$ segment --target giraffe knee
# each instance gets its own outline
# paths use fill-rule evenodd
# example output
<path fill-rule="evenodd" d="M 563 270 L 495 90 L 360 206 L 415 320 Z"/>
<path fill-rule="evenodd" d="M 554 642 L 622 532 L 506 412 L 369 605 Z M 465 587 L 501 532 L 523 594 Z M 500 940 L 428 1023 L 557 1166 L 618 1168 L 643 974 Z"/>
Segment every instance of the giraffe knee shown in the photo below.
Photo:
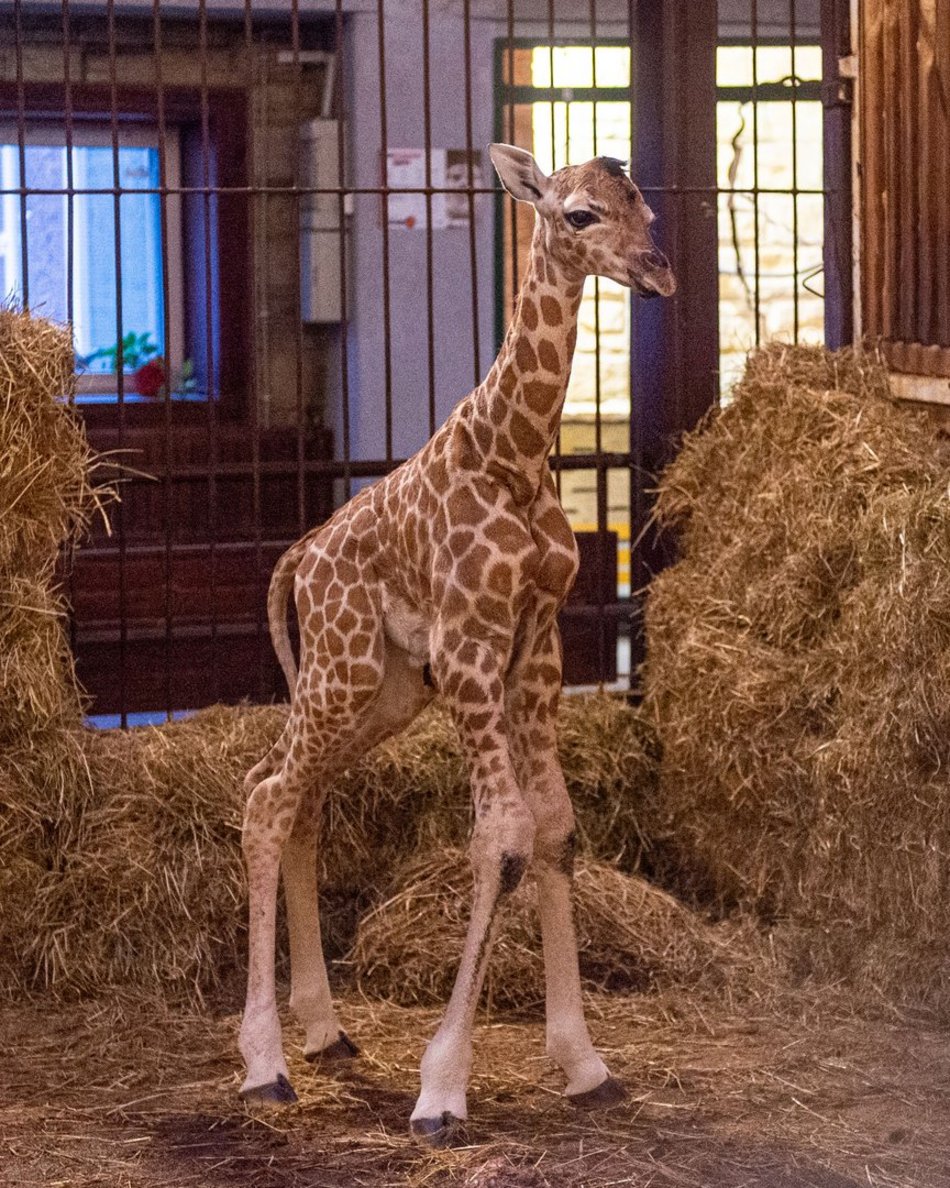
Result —
<path fill-rule="evenodd" d="M 574 813 L 569 801 L 554 805 L 546 805 L 537 813 L 537 838 L 535 848 L 536 860 L 569 875 L 573 873 L 574 861 L 577 849 L 577 838 Z"/>
<path fill-rule="evenodd" d="M 512 810 L 509 806 L 505 812 L 489 813 L 478 824 L 472 839 L 471 858 L 477 877 L 489 879 L 497 883 L 499 897 L 503 897 L 511 894 L 519 884 L 533 857 L 535 830 L 534 818 L 525 809 Z"/>
<path fill-rule="evenodd" d="M 523 853 L 513 852 L 503 852 L 501 856 L 500 871 L 500 892 L 502 896 L 510 895 L 520 883 L 529 862 L 529 856 Z"/>
<path fill-rule="evenodd" d="M 573 877 L 575 861 L 578 845 L 577 832 L 572 828 L 569 834 L 561 840 L 552 863 L 560 872 L 571 878 Z"/>

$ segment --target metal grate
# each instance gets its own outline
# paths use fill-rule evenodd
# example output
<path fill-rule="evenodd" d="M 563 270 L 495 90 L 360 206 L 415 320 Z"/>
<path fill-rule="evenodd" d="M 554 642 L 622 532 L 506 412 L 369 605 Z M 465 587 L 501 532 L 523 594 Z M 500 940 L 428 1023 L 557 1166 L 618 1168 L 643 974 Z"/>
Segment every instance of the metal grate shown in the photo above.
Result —
<path fill-rule="evenodd" d="M 69 573 L 77 664 L 99 714 L 168 713 L 216 701 L 284 696 L 267 636 L 264 608 L 269 569 L 283 548 L 367 482 L 387 473 L 419 446 L 490 365 L 505 325 L 531 227 L 494 186 L 484 148 L 493 137 L 523 144 L 551 167 L 601 152 L 632 157 L 633 176 L 661 217 L 659 237 L 681 279 L 679 295 L 663 309 L 639 307 L 604 281 L 589 281 L 582 352 L 553 466 L 582 548 L 581 580 L 562 621 L 569 680 L 633 685 L 639 645 L 639 592 L 667 554 L 649 532 L 649 490 L 678 437 L 719 397 L 743 349 L 774 333 L 820 336 L 822 315 L 832 345 L 850 338 L 849 167 L 846 99 L 837 83 L 837 60 L 846 49 L 846 5 L 837 0 L 734 0 L 701 7 L 678 0 L 575 4 L 543 0 L 467 0 L 453 6 L 378 1 L 363 11 L 305 3 L 212 5 L 37 3 L 0 4 L 0 291 L 36 313 L 72 323 L 83 364 L 77 397 L 94 446 L 117 452 L 125 467 L 112 536 L 96 535 Z M 819 169 L 801 134 L 805 124 L 830 147 Z M 773 241 L 777 217 L 785 237 L 777 256 Z"/>

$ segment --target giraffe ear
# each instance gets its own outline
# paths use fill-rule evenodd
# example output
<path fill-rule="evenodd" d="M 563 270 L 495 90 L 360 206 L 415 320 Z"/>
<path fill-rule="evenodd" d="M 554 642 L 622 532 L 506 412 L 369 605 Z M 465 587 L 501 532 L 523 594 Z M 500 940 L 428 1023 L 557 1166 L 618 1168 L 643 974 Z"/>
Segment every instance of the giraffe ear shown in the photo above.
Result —
<path fill-rule="evenodd" d="M 504 188 L 517 200 L 529 202 L 538 206 L 550 189 L 550 180 L 541 170 L 531 153 L 511 145 L 495 143 L 489 146 L 489 154 Z"/>

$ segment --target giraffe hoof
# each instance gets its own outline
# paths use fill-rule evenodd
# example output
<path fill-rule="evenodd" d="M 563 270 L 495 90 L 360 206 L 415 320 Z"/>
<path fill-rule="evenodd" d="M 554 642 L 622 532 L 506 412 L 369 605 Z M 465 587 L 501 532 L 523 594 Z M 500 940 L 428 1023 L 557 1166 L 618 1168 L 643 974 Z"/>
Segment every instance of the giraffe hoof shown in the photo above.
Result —
<path fill-rule="evenodd" d="M 243 1102 L 252 1110 L 265 1110 L 276 1109 L 299 1102 L 298 1097 L 290 1082 L 283 1074 L 279 1074 L 276 1081 L 260 1086 L 241 1090 L 240 1095 Z"/>
<path fill-rule="evenodd" d="M 445 1110 L 439 1117 L 413 1119 L 410 1123 L 411 1134 L 425 1145 L 437 1149 L 442 1149 L 466 1144 L 467 1140 L 464 1121 Z"/>
<path fill-rule="evenodd" d="M 588 1110 L 593 1110 L 609 1108 L 620 1104 L 627 1099 L 627 1092 L 622 1083 L 612 1076 L 608 1076 L 601 1084 L 590 1090 L 577 1094 L 567 1095 L 567 1100 L 577 1108 Z"/>
<path fill-rule="evenodd" d="M 305 1053 L 305 1059 L 310 1063 L 320 1062 L 325 1060 L 334 1061 L 352 1059 L 360 1056 L 360 1050 L 341 1029 L 338 1034 L 338 1039 L 319 1051 Z"/>

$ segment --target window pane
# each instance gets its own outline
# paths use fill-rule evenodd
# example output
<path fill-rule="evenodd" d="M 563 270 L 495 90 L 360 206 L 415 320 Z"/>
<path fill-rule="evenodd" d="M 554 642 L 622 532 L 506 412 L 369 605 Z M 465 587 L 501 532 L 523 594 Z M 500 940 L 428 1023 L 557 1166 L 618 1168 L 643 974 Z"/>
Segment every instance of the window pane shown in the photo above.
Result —
<path fill-rule="evenodd" d="M 794 72 L 793 67 L 793 48 L 789 45 L 759 45 L 754 52 L 751 45 L 721 46 L 717 48 L 717 85 L 728 87 L 751 87 L 754 83 L 761 84 L 785 82 L 790 86 L 793 74 L 801 81 L 819 81 L 821 77 L 821 48 L 816 45 L 803 45 L 794 47 Z"/>
<path fill-rule="evenodd" d="M 761 102 L 754 121 L 752 104 L 727 101 L 718 103 L 718 182 L 725 191 L 719 198 L 720 338 L 721 389 L 725 392 L 742 373 L 746 352 L 758 342 L 776 337 L 787 340 L 823 342 L 824 331 L 820 276 L 823 254 L 823 194 L 759 193 L 757 201 L 752 189 L 756 178 L 754 136 L 758 132 L 758 183 L 761 190 L 822 189 L 822 108 L 817 101 L 798 101 L 794 120 L 796 153 L 792 153 L 793 114 L 791 102 Z"/>
<path fill-rule="evenodd" d="M 558 47 L 536 47 L 532 54 L 531 85 L 538 87 L 628 87 L 630 83 L 630 50 L 624 46 L 562 46 Z"/>
<path fill-rule="evenodd" d="M 758 185 L 764 188 L 780 188 L 821 189 L 823 184 L 822 143 L 822 114 L 820 102 L 799 100 L 795 104 L 794 118 L 791 102 L 759 102 L 755 113 L 752 102 L 720 101 L 717 106 L 718 140 L 718 183 L 722 187 L 751 189 L 755 183 L 756 158 L 754 136 L 758 139 Z M 792 143 L 793 122 L 794 126 L 796 151 L 793 156 Z"/>
<path fill-rule="evenodd" d="M 0 214 L 0 274 L 5 298 L 21 303 L 27 295 L 31 310 L 57 321 L 69 321 L 69 287 L 72 283 L 72 315 L 77 353 L 86 359 L 85 370 L 108 375 L 115 371 L 118 319 L 116 266 L 115 202 L 112 194 L 75 194 L 72 200 L 72 276 L 69 269 L 70 199 L 66 193 L 31 193 L 26 198 L 26 253 L 22 244 L 20 196 L 3 193 Z M 134 191 L 159 187 L 158 148 L 143 146 L 119 146 L 118 157 L 119 223 L 121 253 L 121 320 L 123 337 L 133 334 L 153 352 L 161 351 L 165 330 L 159 195 Z M 69 181 L 65 145 L 27 144 L 24 153 L 26 186 L 36 190 L 65 190 Z M 77 190 L 113 189 L 115 182 L 112 146 L 86 145 L 72 147 L 73 188 Z M 15 143 L 0 144 L 0 188 L 7 191 L 20 186 L 20 150 Z M 145 360 L 137 347 L 125 359 L 126 370 L 132 370 Z M 24 285 L 24 254 L 28 274 Z"/>

